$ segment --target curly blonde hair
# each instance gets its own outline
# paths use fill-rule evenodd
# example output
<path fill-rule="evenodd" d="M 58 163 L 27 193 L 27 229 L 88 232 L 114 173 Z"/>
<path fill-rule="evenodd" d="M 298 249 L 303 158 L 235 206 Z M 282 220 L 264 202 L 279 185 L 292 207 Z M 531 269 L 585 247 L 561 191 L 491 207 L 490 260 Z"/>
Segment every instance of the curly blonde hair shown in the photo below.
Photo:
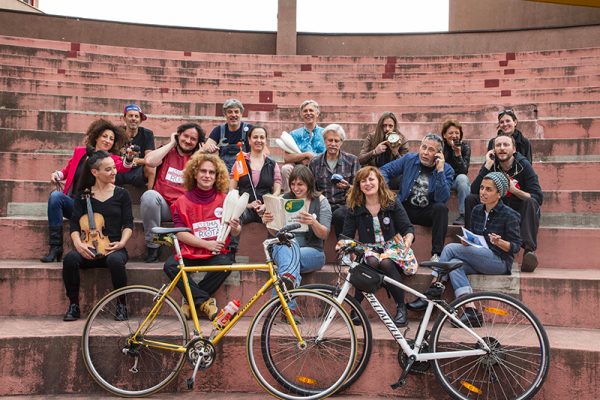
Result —
<path fill-rule="evenodd" d="M 224 163 L 216 154 L 197 153 L 192 156 L 186 165 L 183 173 L 184 177 L 184 188 L 188 191 L 192 190 L 197 186 L 196 176 L 201 164 L 206 161 L 212 162 L 216 169 L 215 186 L 214 184 L 216 190 L 221 193 L 227 193 L 229 190 L 229 174 Z"/>
<path fill-rule="evenodd" d="M 347 195 L 347 206 L 352 209 L 366 204 L 366 197 L 360 188 L 360 182 L 366 179 L 372 171 L 379 182 L 378 195 L 378 199 L 382 209 L 391 206 L 396 200 L 396 194 L 389 189 L 379 169 L 373 166 L 365 166 L 358 171 L 355 177 L 352 185 Z"/>

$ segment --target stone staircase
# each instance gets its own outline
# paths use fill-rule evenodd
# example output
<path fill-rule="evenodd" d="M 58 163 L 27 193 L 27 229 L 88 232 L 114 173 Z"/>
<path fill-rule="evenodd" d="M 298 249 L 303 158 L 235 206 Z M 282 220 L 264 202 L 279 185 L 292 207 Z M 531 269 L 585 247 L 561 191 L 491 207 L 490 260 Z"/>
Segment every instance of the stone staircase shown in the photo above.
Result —
<path fill-rule="evenodd" d="M 46 200 L 51 189 L 49 173 L 65 164 L 92 119 L 103 117 L 118 123 L 124 103 L 138 102 L 149 118 L 143 125 L 153 130 L 161 144 L 181 122 L 198 121 L 207 132 L 222 121 L 221 104 L 228 97 L 237 97 L 245 104 L 247 121 L 266 126 L 271 138 L 300 125 L 297 108 L 304 99 L 313 98 L 321 104 L 321 124 L 340 122 L 350 138 L 344 144 L 346 150 L 357 154 L 364 134 L 372 131 L 382 111 L 394 111 L 413 151 L 426 132 L 438 132 L 444 119 L 452 117 L 463 121 L 465 137 L 472 144 L 471 178 L 477 174 L 489 139 L 495 132 L 497 111 L 508 105 L 518 114 L 520 130 L 533 141 L 534 163 L 544 194 L 538 253 L 541 265 L 533 274 L 521 274 L 517 265 L 512 276 L 472 278 L 477 290 L 500 290 L 522 299 L 546 325 L 553 350 L 548 380 L 536 399 L 600 398 L 596 382 L 600 373 L 600 323 L 594 313 L 600 306 L 600 175 L 596 172 L 600 164 L 600 47 L 554 51 L 411 57 L 284 56 L 198 53 L 133 48 L 0 36 L 0 237 L 0 317 L 0 395 L 39 395 L 102 396 L 102 391 L 87 374 L 80 355 L 80 339 L 83 322 L 63 323 L 60 318 L 66 308 L 60 263 L 42 264 L 36 260 L 47 248 Z M 405 398 L 446 398 L 432 374 L 410 377 L 408 386 L 397 392 L 388 388 L 398 377 L 397 347 L 380 324 L 373 319 L 375 346 L 366 374 L 343 395 L 398 396 Z M 249 321 L 245 319 L 219 347 L 216 364 L 202 376 L 196 391 L 262 393 L 245 364 L 244 337 Z M 128 249 L 132 261 L 128 266 L 129 283 L 159 286 L 166 280 L 161 265 L 139 263 L 145 249 L 141 223 L 138 218 Z M 233 274 L 216 296 L 220 305 L 235 297 L 248 300 L 264 277 L 256 273 Z M 84 315 L 110 288 L 107 270 L 82 271 L 82 310 Z M 259 247 L 267 232 L 261 225 L 244 226 L 238 259 L 261 263 Z M 418 259 L 429 259 L 430 231 L 419 226 L 414 246 Z M 303 283 L 335 282 L 337 275 L 330 264 L 324 270 L 305 276 Z M 430 277 L 424 269 L 409 281 L 417 288 L 426 288 Z M 183 379 L 191 372 L 187 368 L 163 396 L 184 391 Z M 326 243 L 328 263 L 335 263 L 332 236 Z M 446 242 L 456 241 L 457 227 L 450 227 Z M 453 195 L 448 207 L 455 211 L 458 203 Z M 139 204 L 139 192 L 132 193 L 134 204 Z M 280 150 L 272 146 L 272 155 L 281 157 Z M 409 337 L 416 331 L 413 320 Z"/>

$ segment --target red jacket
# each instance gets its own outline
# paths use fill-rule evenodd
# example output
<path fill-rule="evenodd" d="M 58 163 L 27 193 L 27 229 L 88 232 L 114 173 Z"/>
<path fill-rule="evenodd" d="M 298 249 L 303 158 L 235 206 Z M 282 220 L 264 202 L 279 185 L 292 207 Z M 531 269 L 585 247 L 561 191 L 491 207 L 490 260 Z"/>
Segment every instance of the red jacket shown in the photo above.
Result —
<path fill-rule="evenodd" d="M 86 154 L 86 147 L 79 146 L 74 149 L 72 158 L 68 162 L 66 166 L 60 171 L 66 179 L 64 186 L 63 193 L 67 195 L 69 191 L 74 182 L 74 177 L 78 166 L 81 160 Z M 116 167 L 118 172 L 125 172 L 131 169 L 123 166 L 122 160 L 118 155 L 111 154 L 111 156 L 115 162 Z"/>
<path fill-rule="evenodd" d="M 221 218 L 223 211 L 223 205 L 226 193 L 217 193 L 215 198 L 210 204 L 198 204 L 193 202 L 185 195 L 180 196 L 171 206 L 171 211 L 173 214 L 177 213 L 184 223 L 185 227 L 192 229 L 192 234 L 197 237 L 206 240 L 215 240 L 217 236 L 221 223 Z M 182 257 L 189 259 L 206 259 L 215 256 L 212 252 L 206 249 L 192 246 L 180 242 Z M 227 252 L 226 248 L 229 241 L 228 236 L 224 247 L 221 251 L 222 255 Z"/>

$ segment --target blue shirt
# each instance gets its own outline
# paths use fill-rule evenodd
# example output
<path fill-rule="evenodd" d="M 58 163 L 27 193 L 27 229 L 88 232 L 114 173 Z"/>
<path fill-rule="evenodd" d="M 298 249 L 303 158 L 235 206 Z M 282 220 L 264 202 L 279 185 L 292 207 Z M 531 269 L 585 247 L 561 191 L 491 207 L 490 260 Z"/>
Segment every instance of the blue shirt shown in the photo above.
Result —
<path fill-rule="evenodd" d="M 289 132 L 298 146 L 301 152 L 311 152 L 315 154 L 321 154 L 325 152 L 325 146 L 323 138 L 323 134 L 324 128 L 317 126 L 313 129 L 312 133 L 304 126 Z"/>
<path fill-rule="evenodd" d="M 389 183 L 389 180 L 399 176 L 401 177 L 400 190 L 398 194 L 399 199 L 403 203 L 407 200 L 416 181 L 421 171 L 421 164 L 418 153 L 408 153 L 398 159 L 385 164 L 380 170 L 386 182 Z M 450 189 L 452 185 L 454 177 L 454 170 L 448 163 L 444 163 L 444 172 L 438 172 L 435 168 L 429 177 L 428 187 L 430 203 L 446 203 L 450 197 Z"/>

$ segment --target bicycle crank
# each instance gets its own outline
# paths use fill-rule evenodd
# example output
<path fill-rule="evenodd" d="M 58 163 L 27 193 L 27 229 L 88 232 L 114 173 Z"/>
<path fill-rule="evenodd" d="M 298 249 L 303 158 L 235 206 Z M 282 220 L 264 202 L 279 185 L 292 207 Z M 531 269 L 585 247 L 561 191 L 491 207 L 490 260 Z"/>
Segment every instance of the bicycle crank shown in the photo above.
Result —
<path fill-rule="evenodd" d="M 191 378 L 187 379 L 186 382 L 187 388 L 191 390 L 193 388 L 197 373 L 200 368 L 205 369 L 209 368 L 213 364 L 216 355 L 214 347 L 211 342 L 203 338 L 195 338 L 187 344 L 186 354 L 188 361 L 194 368 Z"/>

